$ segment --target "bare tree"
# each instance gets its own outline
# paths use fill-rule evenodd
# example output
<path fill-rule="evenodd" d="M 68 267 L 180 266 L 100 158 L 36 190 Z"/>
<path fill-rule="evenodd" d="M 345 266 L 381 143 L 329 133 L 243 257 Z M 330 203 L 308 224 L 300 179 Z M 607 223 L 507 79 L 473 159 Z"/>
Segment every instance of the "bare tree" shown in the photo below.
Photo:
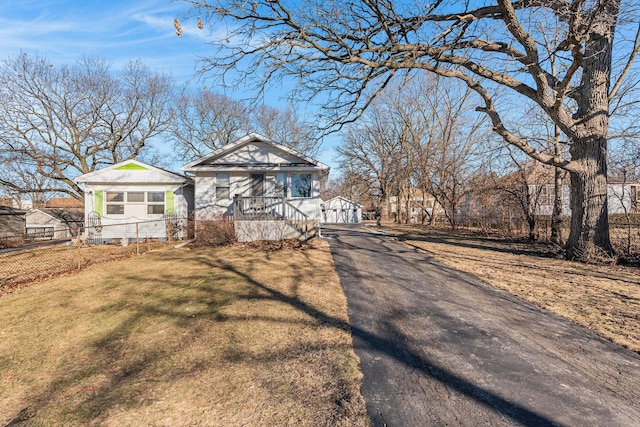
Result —
<path fill-rule="evenodd" d="M 247 118 L 249 111 L 247 107 L 243 102 L 235 100 L 224 95 L 211 92 L 207 90 L 189 91 L 185 90 L 178 98 L 176 108 L 176 119 L 173 133 L 179 152 L 180 159 L 195 159 L 203 156 L 214 150 L 234 141 L 247 131 Z"/>
<path fill-rule="evenodd" d="M 131 158 L 141 153 L 149 139 L 166 130 L 171 120 L 170 102 L 173 89 L 172 82 L 168 77 L 150 72 L 148 68 L 139 62 L 131 62 L 118 73 L 112 73 L 107 62 L 97 59 L 85 58 L 73 66 L 55 66 L 43 57 L 24 53 L 10 58 L 0 67 L 0 77 L 3 83 L 0 89 L 0 130 L 0 185 L 14 192 L 27 193 L 34 191 L 30 183 L 16 178 L 20 176 L 7 173 L 7 168 L 23 167 L 40 176 L 47 185 L 37 191 L 65 193 L 82 199 L 83 191 L 72 179 L 79 174 L 91 172 L 97 168 Z"/>
<path fill-rule="evenodd" d="M 413 70 L 422 70 L 463 81 L 480 97 L 482 105 L 478 109 L 489 117 L 494 129 L 504 140 L 538 161 L 563 168 L 570 173 L 572 186 L 572 219 L 566 254 L 571 258 L 585 259 L 603 252 L 611 255 L 606 195 L 607 149 L 610 103 L 623 88 L 624 77 L 630 72 L 640 41 L 627 42 L 628 25 L 637 26 L 637 4 L 626 2 L 623 7 L 630 19 L 620 16 L 622 0 L 495 0 L 481 3 L 471 2 L 437 1 L 429 4 L 394 1 L 353 1 L 297 2 L 285 0 L 213 0 L 184 0 L 192 6 L 192 14 L 203 13 L 209 25 L 228 25 L 228 36 L 211 42 L 219 49 L 204 62 L 204 70 L 228 76 L 237 72 L 243 82 L 249 76 L 260 89 L 269 81 L 292 77 L 298 79 L 297 89 L 301 99 L 308 99 L 321 93 L 326 95 L 334 124 L 354 119 L 396 75 L 405 75 Z M 560 128 L 570 144 L 570 157 L 560 157 L 537 150 L 511 130 L 507 121 L 508 113 L 495 98 L 495 87 L 509 88 L 513 94 L 532 101 Z M 549 69 L 549 63 L 541 48 L 546 30 L 563 35 L 552 48 L 563 62 L 556 76 Z M 612 67 L 619 63 L 619 73 L 613 78 Z M 627 46 L 631 54 L 618 62 Z M 546 18 L 546 25 L 529 25 Z"/>
<path fill-rule="evenodd" d="M 432 221 L 438 207 L 442 207 L 452 229 L 457 227 L 458 215 L 464 198 L 471 192 L 473 177 L 477 172 L 481 164 L 480 159 L 487 147 L 488 133 L 487 120 L 472 113 L 474 109 L 471 100 L 472 91 L 454 82 L 436 77 L 420 79 L 409 99 L 419 113 L 417 122 L 423 124 L 421 135 L 413 139 L 419 144 L 413 154 L 417 160 L 414 168 L 415 180 L 424 191 L 434 197 L 436 205 L 432 210 Z"/>
<path fill-rule="evenodd" d="M 376 201 L 376 212 L 381 219 L 386 221 L 389 216 L 389 197 L 394 185 L 398 169 L 397 153 L 400 152 L 399 141 L 386 133 L 388 117 L 382 111 L 372 108 L 364 119 L 355 125 L 350 127 L 344 132 L 340 146 L 335 150 L 340 154 L 341 170 L 349 172 L 358 176 L 360 181 L 368 183 L 369 191 Z"/>
<path fill-rule="evenodd" d="M 21 183 L 19 187 L 12 185 L 0 185 L 5 192 L 13 199 L 19 202 L 21 208 L 25 195 L 28 199 L 31 206 L 36 207 L 41 206 L 57 194 L 47 190 L 51 187 L 51 179 L 43 176 L 31 165 L 27 163 L 11 162 L 6 162 L 2 168 L 3 177 L 0 181 L 10 183 Z"/>
<path fill-rule="evenodd" d="M 304 121 L 297 112 L 290 108 L 280 109 L 266 105 L 262 105 L 255 107 L 252 111 L 252 122 L 255 130 L 268 138 L 283 144 L 299 152 L 312 157 L 319 153 L 321 140 L 316 127 Z"/>
<path fill-rule="evenodd" d="M 313 126 L 303 121 L 296 112 L 290 109 L 280 109 L 266 105 L 255 105 L 207 90 L 185 91 L 178 98 L 176 109 L 176 119 L 173 133 L 179 152 L 180 159 L 193 159 L 201 157 L 229 143 L 250 132 L 257 132 L 270 139 L 313 157 L 319 152 L 321 139 Z"/>

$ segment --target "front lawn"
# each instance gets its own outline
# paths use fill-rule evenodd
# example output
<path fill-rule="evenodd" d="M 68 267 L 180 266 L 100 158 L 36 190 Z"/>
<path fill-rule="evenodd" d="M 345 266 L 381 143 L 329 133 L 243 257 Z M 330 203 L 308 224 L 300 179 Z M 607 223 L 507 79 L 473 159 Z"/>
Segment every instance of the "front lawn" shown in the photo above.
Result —
<path fill-rule="evenodd" d="M 77 274 L 37 283 L 0 299 L 0 425 L 144 425 L 240 425 L 351 426 L 368 424 L 364 403 L 358 391 L 361 377 L 351 343 L 345 300 L 325 241 L 309 247 L 268 252 L 239 246 L 219 249 L 181 249 L 150 253 L 127 260 L 92 266 Z"/>

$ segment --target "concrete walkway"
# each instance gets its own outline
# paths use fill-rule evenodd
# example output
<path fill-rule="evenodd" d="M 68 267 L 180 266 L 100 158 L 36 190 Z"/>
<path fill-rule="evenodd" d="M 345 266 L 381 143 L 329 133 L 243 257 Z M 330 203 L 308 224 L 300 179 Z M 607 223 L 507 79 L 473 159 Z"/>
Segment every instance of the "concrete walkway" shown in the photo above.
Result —
<path fill-rule="evenodd" d="M 584 329 L 469 276 L 442 265 L 425 255 L 417 252 L 370 228 L 364 227 L 332 226 L 323 229 L 324 236 L 328 239 L 338 274 L 347 296 L 354 343 L 364 377 L 362 391 L 373 426 L 640 426 L 640 356 L 606 341 Z"/>

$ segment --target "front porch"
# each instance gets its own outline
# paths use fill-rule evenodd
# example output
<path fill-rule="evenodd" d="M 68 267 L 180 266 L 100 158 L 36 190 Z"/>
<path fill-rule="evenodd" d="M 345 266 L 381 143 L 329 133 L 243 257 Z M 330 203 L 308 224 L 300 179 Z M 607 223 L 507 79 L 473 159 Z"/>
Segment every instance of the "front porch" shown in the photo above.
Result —
<path fill-rule="evenodd" d="M 283 197 L 256 196 L 248 197 L 237 195 L 233 197 L 232 213 L 237 241 L 243 242 L 259 240 L 272 240 L 295 239 L 308 240 L 311 236 L 310 230 L 311 222 L 309 216 L 296 207 Z"/>

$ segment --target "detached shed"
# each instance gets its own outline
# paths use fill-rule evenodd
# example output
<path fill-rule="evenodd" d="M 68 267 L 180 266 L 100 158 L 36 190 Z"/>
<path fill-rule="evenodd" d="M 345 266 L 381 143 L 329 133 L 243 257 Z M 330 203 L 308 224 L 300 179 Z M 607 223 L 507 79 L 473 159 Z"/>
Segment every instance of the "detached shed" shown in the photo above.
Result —
<path fill-rule="evenodd" d="M 337 196 L 327 201 L 326 201 L 321 204 L 322 216 L 323 223 L 360 223 L 362 220 L 362 209 L 361 205 L 353 201 L 347 199 L 341 196 Z"/>

